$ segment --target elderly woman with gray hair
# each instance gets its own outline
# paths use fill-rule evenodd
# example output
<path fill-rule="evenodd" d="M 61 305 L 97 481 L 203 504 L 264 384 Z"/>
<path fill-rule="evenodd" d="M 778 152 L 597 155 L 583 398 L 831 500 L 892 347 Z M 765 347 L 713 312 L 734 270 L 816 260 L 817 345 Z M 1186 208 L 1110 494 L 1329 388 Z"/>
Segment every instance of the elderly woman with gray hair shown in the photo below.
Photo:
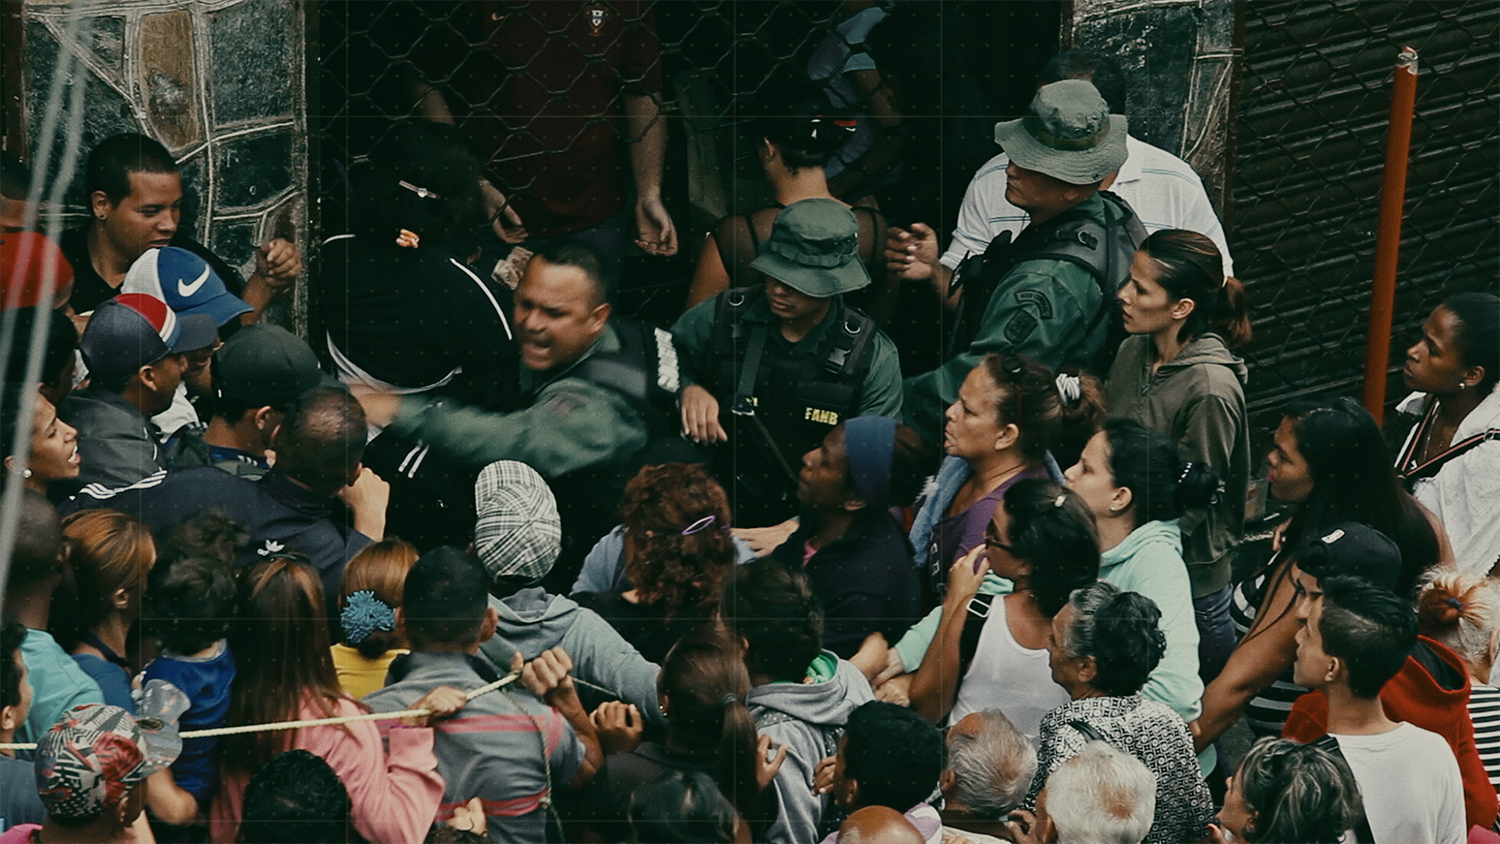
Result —
<path fill-rule="evenodd" d="M 1144 842 L 1151 844 L 1197 840 L 1214 812 L 1210 795 L 1199 769 L 1188 729 L 1182 718 L 1165 705 L 1142 697 L 1140 689 L 1165 652 L 1165 638 L 1159 627 L 1161 612 L 1152 600 L 1101 581 L 1073 592 L 1067 606 L 1054 617 L 1049 653 L 1053 679 L 1067 691 L 1072 701 L 1050 712 L 1041 722 L 1039 762 L 1027 804 L 1033 803 L 1052 772 L 1092 741 L 1102 741 L 1139 759 L 1157 778 L 1157 813 Z"/>

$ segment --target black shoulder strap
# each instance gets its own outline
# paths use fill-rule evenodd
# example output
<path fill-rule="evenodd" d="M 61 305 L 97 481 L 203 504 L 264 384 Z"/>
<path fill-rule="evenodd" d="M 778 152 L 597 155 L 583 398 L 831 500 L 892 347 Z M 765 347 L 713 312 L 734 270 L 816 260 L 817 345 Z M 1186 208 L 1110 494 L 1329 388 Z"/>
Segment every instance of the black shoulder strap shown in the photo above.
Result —
<path fill-rule="evenodd" d="M 874 343 L 873 338 L 877 330 L 874 320 L 860 310 L 845 305 L 842 323 L 831 335 L 831 346 L 824 362 L 824 367 L 829 373 L 862 381 L 873 360 Z"/>
<path fill-rule="evenodd" d="M 1488 429 L 1451 446 L 1440 454 L 1406 472 L 1398 473 L 1398 478 L 1410 489 L 1415 481 L 1435 475 L 1449 462 L 1487 441 L 1500 440 L 1500 429 Z"/>
<path fill-rule="evenodd" d="M 966 670 L 967 665 L 973 661 L 985 625 L 989 617 L 992 604 L 997 600 L 1003 600 L 1002 596 L 987 594 L 978 594 L 969 601 L 960 641 L 960 660 L 961 670 Z"/>
<path fill-rule="evenodd" d="M 1347 761 L 1337 740 L 1332 734 L 1326 734 L 1308 743 L 1326 751 L 1335 756 L 1347 766 Z M 1367 818 L 1365 816 L 1361 804 L 1361 814 L 1353 829 L 1355 840 L 1359 844 L 1375 844 L 1375 839 Z"/>
<path fill-rule="evenodd" d="M 738 408 L 749 401 L 755 390 L 756 379 L 764 353 L 768 330 L 768 325 L 764 323 L 757 323 L 751 328 L 749 342 L 743 360 L 731 408 Z"/>
<path fill-rule="evenodd" d="M 1098 741 L 1110 744 L 1108 740 L 1096 727 L 1084 720 L 1070 720 L 1067 724 L 1084 737 L 1086 741 Z"/>
<path fill-rule="evenodd" d="M 649 402 L 649 393 L 652 379 L 641 326 L 627 320 L 617 320 L 612 324 L 621 344 L 620 352 L 605 354 L 596 353 L 581 361 L 573 370 L 573 374 L 599 386 L 615 391 L 636 402 Z"/>

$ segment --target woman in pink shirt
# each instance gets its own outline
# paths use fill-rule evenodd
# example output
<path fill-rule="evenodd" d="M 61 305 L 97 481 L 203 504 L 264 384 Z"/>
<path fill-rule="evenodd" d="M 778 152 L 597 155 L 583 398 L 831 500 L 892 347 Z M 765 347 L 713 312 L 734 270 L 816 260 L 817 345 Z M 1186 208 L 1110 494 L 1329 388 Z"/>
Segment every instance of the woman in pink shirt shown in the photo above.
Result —
<path fill-rule="evenodd" d="M 389 731 L 389 752 L 383 749 L 377 724 L 373 721 L 227 736 L 221 747 L 221 784 L 210 810 L 212 841 L 237 841 L 244 790 L 254 770 L 282 751 L 301 748 L 323 758 L 340 777 L 350 796 L 354 828 L 370 842 L 411 842 L 424 840 L 435 816 L 444 788 L 433 751 L 433 733 L 425 718 L 406 720 Z M 296 555 L 278 555 L 249 569 L 242 580 L 239 614 L 229 639 L 237 668 L 228 722 L 229 726 L 356 715 L 368 711 L 341 691 L 330 655 L 324 597 L 317 573 Z M 412 707 L 433 709 L 435 718 L 451 714 L 463 705 L 463 691 L 439 686 Z"/>

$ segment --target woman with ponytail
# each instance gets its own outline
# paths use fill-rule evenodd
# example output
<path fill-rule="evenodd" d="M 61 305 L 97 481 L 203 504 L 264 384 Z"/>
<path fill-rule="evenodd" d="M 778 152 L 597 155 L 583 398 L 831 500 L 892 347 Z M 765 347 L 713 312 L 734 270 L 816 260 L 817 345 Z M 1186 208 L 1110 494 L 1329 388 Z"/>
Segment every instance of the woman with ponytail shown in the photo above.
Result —
<path fill-rule="evenodd" d="M 1096 519 L 1102 554 L 1099 577 L 1126 591 L 1138 593 L 1155 602 L 1161 613 L 1160 626 L 1166 641 L 1166 652 L 1141 691 L 1145 698 L 1165 703 L 1189 722 L 1198 716 L 1204 686 L 1198 674 L 1198 634 L 1193 615 L 1190 581 L 1182 557 L 1182 542 L 1178 519 L 1186 510 L 1208 507 L 1218 483 L 1217 473 L 1205 464 L 1180 462 L 1173 442 L 1133 420 L 1112 418 L 1089 442 L 1077 463 L 1066 471 L 1068 486 L 1082 498 Z"/>
<path fill-rule="evenodd" d="M 1500 380 L 1500 299 L 1488 292 L 1452 295 L 1434 310 L 1422 328 L 1421 339 L 1408 349 L 1403 375 L 1406 386 L 1414 391 L 1396 409 L 1418 418 L 1399 453 L 1396 470 L 1414 497 L 1440 519 L 1452 546 L 1453 557 L 1461 569 L 1485 575 L 1500 566 L 1500 391 L 1494 388 Z"/>
<path fill-rule="evenodd" d="M 659 705 L 668 723 L 663 742 L 645 742 L 630 750 L 628 735 L 601 727 L 601 741 L 610 753 L 596 781 L 594 794 L 584 802 L 594 808 L 596 825 L 607 841 L 623 841 L 628 830 L 610 828 L 622 826 L 632 794 L 638 789 L 674 772 L 703 772 L 709 774 L 742 818 L 754 825 L 767 818 L 761 799 L 762 790 L 771 782 L 787 752 L 785 746 L 767 762 L 771 739 L 758 737 L 755 721 L 745 704 L 751 684 L 744 665 L 727 641 L 719 637 L 696 637 L 682 640 L 665 656 L 657 682 Z M 595 713 L 595 720 L 603 726 L 611 720 L 609 710 L 625 704 L 608 703 Z"/>
<path fill-rule="evenodd" d="M 1500 792 L 1500 688 L 1495 687 L 1493 667 L 1500 641 L 1500 583 L 1480 574 L 1434 569 L 1426 579 L 1416 602 L 1420 632 L 1448 647 L 1462 659 L 1468 670 L 1471 686 L 1467 707 L 1474 729 L 1474 742 L 1492 785 Z"/>
<path fill-rule="evenodd" d="M 768 182 L 770 201 L 756 210 L 722 218 L 709 233 L 702 247 L 684 311 L 732 287 L 760 285 L 765 278 L 749 266 L 757 255 L 759 245 L 768 239 L 778 211 L 800 200 L 812 198 L 837 199 L 829 190 L 824 168 L 830 159 L 855 133 L 855 118 L 832 108 L 817 86 L 801 78 L 771 85 L 751 108 L 755 154 Z M 878 288 L 884 282 L 884 245 L 885 219 L 878 209 L 861 204 L 850 207 L 859 223 L 858 255 Z M 883 314 L 871 312 L 879 320 Z"/>
<path fill-rule="evenodd" d="M 331 646 L 331 654 L 341 688 L 352 698 L 359 699 L 384 686 L 388 669 L 395 658 L 409 652 L 397 628 L 395 610 L 401 606 L 406 575 L 418 558 L 417 548 L 401 539 L 387 539 L 364 548 L 351 559 L 343 571 L 339 604 L 342 641 Z"/>
<path fill-rule="evenodd" d="M 677 463 L 646 466 L 627 484 L 620 516 L 624 529 L 624 591 L 583 592 L 572 597 L 582 606 L 596 611 L 649 661 L 659 664 L 680 638 L 713 619 L 723 579 L 735 563 L 736 552 L 728 531 L 729 509 L 725 491 L 702 465 Z"/>
<path fill-rule="evenodd" d="M 1244 392 L 1247 371 L 1244 362 L 1229 351 L 1251 339 L 1248 303 L 1240 281 L 1224 275 L 1221 255 L 1211 239 L 1193 232 L 1168 228 L 1150 235 L 1136 254 L 1127 284 L 1119 292 L 1125 328 L 1132 335 L 1123 342 L 1109 374 L 1104 396 L 1111 416 L 1131 418 L 1166 435 L 1176 444 L 1180 458 L 1213 467 L 1225 484 L 1222 494 L 1203 514 L 1182 518 L 1183 554 L 1191 577 L 1200 638 L 1200 673 L 1206 682 L 1216 676 L 1236 644 L 1229 614 L 1231 555 L 1241 536 L 1250 471 L 1250 455 Z"/>

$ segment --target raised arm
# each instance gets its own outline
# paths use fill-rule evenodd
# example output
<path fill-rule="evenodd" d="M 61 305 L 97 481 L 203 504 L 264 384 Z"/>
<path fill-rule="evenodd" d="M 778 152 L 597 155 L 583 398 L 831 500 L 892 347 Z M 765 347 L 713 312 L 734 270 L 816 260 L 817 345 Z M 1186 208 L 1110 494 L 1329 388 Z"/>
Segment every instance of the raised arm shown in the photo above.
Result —
<path fill-rule="evenodd" d="M 979 586 L 989 568 L 985 544 L 977 546 L 953 565 L 949 574 L 949 588 L 945 597 L 939 629 L 913 679 L 909 695 L 912 708 L 929 721 L 939 723 L 947 717 L 955 701 L 963 668 L 960 647 L 969 601 L 977 594 Z"/>

